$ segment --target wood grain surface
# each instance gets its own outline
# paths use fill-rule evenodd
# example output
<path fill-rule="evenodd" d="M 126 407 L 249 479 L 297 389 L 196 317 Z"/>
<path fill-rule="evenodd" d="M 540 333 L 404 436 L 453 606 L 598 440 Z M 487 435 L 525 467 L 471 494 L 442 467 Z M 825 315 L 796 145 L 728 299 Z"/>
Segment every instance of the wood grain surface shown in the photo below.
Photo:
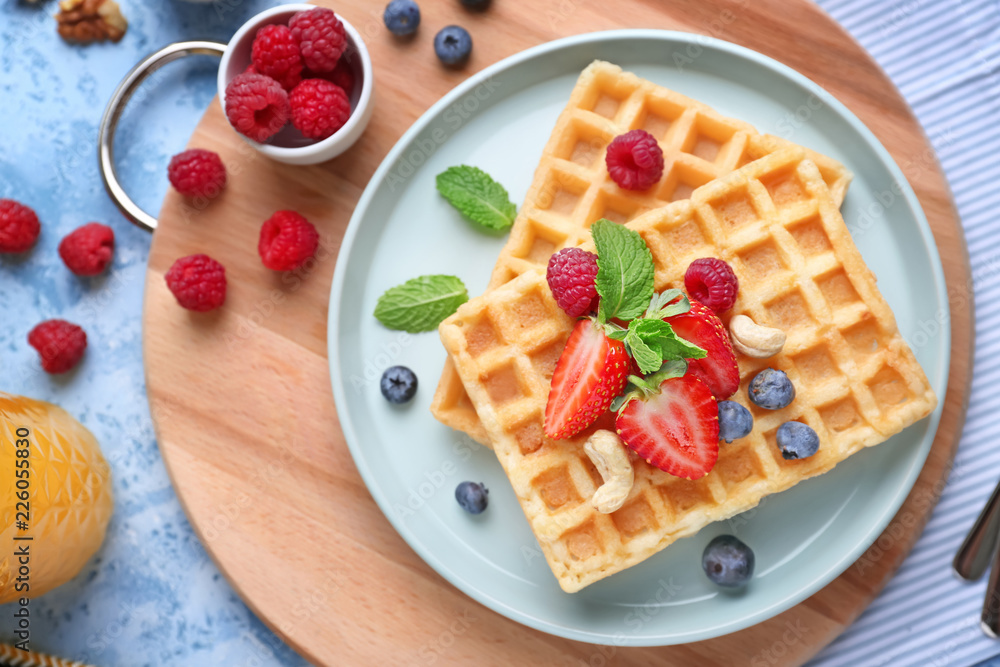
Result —
<path fill-rule="evenodd" d="M 230 168 L 231 182 L 221 197 L 206 207 L 193 206 L 172 192 L 167 196 L 150 254 L 144 309 L 144 349 L 149 398 L 161 451 L 191 523 L 219 567 L 248 605 L 274 630 L 312 663 L 328 665 L 472 664 L 619 665 L 790 665 L 804 662 L 844 630 L 884 586 L 917 539 L 946 481 L 962 426 L 969 388 L 973 327 L 970 274 L 964 240 L 946 183 L 929 144 L 898 92 L 873 61 L 833 20 L 808 0 L 615 0 L 557 0 L 540 4 L 498 0 L 484 13 L 467 13 L 453 0 L 424 0 L 420 33 L 410 42 L 395 41 L 381 26 L 382 3 L 342 0 L 333 7 L 361 31 L 372 53 L 377 79 L 375 113 L 363 139 L 339 159 L 317 167 L 288 167 L 259 158 L 230 129 L 214 101 L 191 139 L 191 145 L 218 151 Z M 556 638 L 522 626 L 482 607 L 448 584 L 408 548 L 376 506 L 355 469 L 338 424 L 328 374 L 326 332 L 328 298 L 338 245 L 360 194 L 385 153 L 420 114 L 469 74 L 529 46 L 581 32 L 628 27 L 674 29 L 711 35 L 747 46 L 785 63 L 819 83 L 854 111 L 888 148 L 918 194 L 934 232 L 948 281 L 953 343 L 949 386 L 938 436 L 918 482 L 893 523 L 858 563 L 813 597 L 769 621 L 723 638 L 668 648 L 599 647 Z M 322 250 L 307 275 L 286 279 L 262 270 L 255 243 L 261 221 L 281 207 L 293 207 L 321 225 Z M 205 317 L 177 308 L 162 277 L 177 256 L 207 251 L 226 265 L 231 288 L 226 308 Z M 476 41 L 471 63 L 461 72 L 444 71 L 433 58 L 432 38 L 438 27 L 451 23 L 466 25 Z"/>

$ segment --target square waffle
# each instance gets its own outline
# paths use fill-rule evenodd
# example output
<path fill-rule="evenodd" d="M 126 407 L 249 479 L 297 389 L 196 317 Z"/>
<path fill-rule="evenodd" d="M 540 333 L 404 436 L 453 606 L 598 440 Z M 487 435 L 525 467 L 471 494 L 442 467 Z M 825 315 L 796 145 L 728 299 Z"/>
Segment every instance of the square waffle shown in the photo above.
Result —
<path fill-rule="evenodd" d="M 556 441 L 543 437 L 543 421 L 553 368 L 575 323 L 554 303 L 542 269 L 527 270 L 514 280 L 466 303 L 440 326 L 440 334 L 555 576 L 564 590 L 571 592 L 633 565 L 708 524 L 754 508 L 762 498 L 827 471 L 862 448 L 878 444 L 931 412 L 937 400 L 922 370 L 899 333 L 893 315 L 857 249 L 819 169 L 801 148 L 786 147 L 696 189 L 689 199 L 647 213 L 626 224 L 642 235 L 654 256 L 656 291 L 683 286 L 683 274 L 691 259 L 716 256 L 731 264 L 741 284 L 737 302 L 726 318 L 744 313 L 761 325 L 782 328 L 788 337 L 782 353 L 768 359 L 739 358 L 741 388 L 733 398 L 749 409 L 756 420 L 751 435 L 720 447 L 718 462 L 710 473 L 696 482 L 674 477 L 636 459 L 635 483 L 625 504 L 613 514 L 600 514 L 589 501 L 602 479 L 584 454 L 583 443 L 596 426 L 572 439 Z M 766 366 L 785 370 L 798 392 L 790 406 L 778 411 L 761 410 L 747 401 L 747 382 Z M 777 427 L 788 419 L 806 422 L 820 435 L 819 453 L 802 460 L 784 460 L 774 441 Z"/>
<path fill-rule="evenodd" d="M 589 237 L 589 224 L 604 217 L 623 224 L 647 211 L 690 197 L 693 190 L 757 158 L 793 144 L 774 136 L 760 135 L 749 124 L 722 116 L 707 106 L 627 72 L 607 62 L 595 61 L 583 71 L 550 137 L 525 200 L 512 227 L 508 241 L 499 256 L 488 289 L 496 288 L 525 272 L 546 265 L 551 254 L 565 247 L 578 245 Z M 644 192 L 622 190 L 609 178 L 603 157 L 612 138 L 638 127 L 655 136 L 664 152 L 665 166 L 661 182 Z M 489 442 L 450 359 L 446 363 L 431 409 L 440 422 L 467 433 L 483 445 Z M 809 150 L 805 153 L 818 167 L 839 207 L 852 176 L 840 163 Z"/>

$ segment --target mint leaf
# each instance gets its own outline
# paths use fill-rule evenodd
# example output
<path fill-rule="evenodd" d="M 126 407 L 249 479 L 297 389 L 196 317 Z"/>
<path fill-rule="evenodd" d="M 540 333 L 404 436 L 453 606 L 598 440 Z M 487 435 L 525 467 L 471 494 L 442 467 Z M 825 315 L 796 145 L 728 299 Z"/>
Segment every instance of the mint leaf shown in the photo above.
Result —
<path fill-rule="evenodd" d="M 388 289 L 378 300 L 374 313 L 375 317 L 387 328 L 415 333 L 433 330 L 445 319 L 456 311 L 459 306 L 468 300 L 467 289 L 459 278 L 446 275 L 425 275 L 407 281 L 401 285 Z"/>
<path fill-rule="evenodd" d="M 658 371 L 645 377 L 632 375 L 628 377 L 629 382 L 624 392 L 613 400 L 608 409 L 619 414 L 632 399 L 647 398 L 658 393 L 660 384 L 665 380 L 682 376 L 687 372 L 688 362 L 683 360 L 666 361 L 660 366 Z"/>
<path fill-rule="evenodd" d="M 689 312 L 690 308 L 690 302 L 687 296 L 679 289 L 668 289 L 659 294 L 654 294 L 644 316 L 645 318 L 654 319 L 663 319 L 684 313 Z M 677 302 L 672 304 L 670 302 L 680 298 Z"/>
<path fill-rule="evenodd" d="M 632 356 L 638 364 L 640 371 L 644 374 L 649 374 L 659 369 L 662 364 L 663 358 L 659 347 L 650 347 L 634 330 L 630 328 L 625 339 L 626 344 Z"/>
<path fill-rule="evenodd" d="M 707 353 L 696 345 L 685 340 L 676 334 L 670 323 L 662 320 L 649 320 L 640 318 L 631 321 L 628 325 L 629 334 L 634 338 L 638 338 L 649 348 L 659 353 L 660 357 L 659 361 L 667 361 L 686 359 L 704 359 Z M 654 367 L 647 371 L 640 362 L 639 367 L 643 373 L 649 373 L 660 367 L 659 362 Z M 627 344 L 630 337 L 625 338 Z"/>
<path fill-rule="evenodd" d="M 435 177 L 437 190 L 467 219 L 493 232 L 503 232 L 511 227 L 517 212 L 516 207 L 510 200 L 506 190 L 483 171 L 473 166 L 462 165 L 450 168 Z"/>
<path fill-rule="evenodd" d="M 642 314 L 649 303 L 653 292 L 654 266 L 650 250 L 638 233 L 605 219 L 594 222 L 591 229 L 598 256 L 598 273 L 595 280 L 596 289 L 601 298 L 598 316 L 599 321 L 603 323 L 615 318 L 630 320 Z"/>

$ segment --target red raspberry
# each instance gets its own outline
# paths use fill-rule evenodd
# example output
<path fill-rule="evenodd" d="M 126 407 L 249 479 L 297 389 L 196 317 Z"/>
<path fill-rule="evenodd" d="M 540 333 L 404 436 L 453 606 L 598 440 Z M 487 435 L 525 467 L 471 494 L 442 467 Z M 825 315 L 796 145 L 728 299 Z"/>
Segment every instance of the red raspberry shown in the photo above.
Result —
<path fill-rule="evenodd" d="M 177 259 L 165 275 L 168 287 L 182 307 L 192 311 L 205 312 L 213 310 L 222 306 L 226 298 L 227 284 L 224 267 L 217 261 L 204 254 L 197 254 Z"/>
<path fill-rule="evenodd" d="M 46 372 L 54 374 L 67 372 L 77 365 L 84 353 L 87 346 L 87 335 L 81 327 L 64 320 L 54 319 L 42 322 L 32 329 L 28 336 L 28 343 L 37 350 L 40 356 L 41 365 Z"/>
<path fill-rule="evenodd" d="M 290 97 L 292 123 L 305 137 L 317 140 L 328 138 L 344 125 L 350 116 L 350 102 L 344 90 L 331 82 L 321 79 L 307 79 L 293 90 Z"/>
<path fill-rule="evenodd" d="M 113 257 L 115 242 L 114 232 L 109 226 L 98 223 L 92 222 L 75 229 L 60 242 L 58 249 L 59 255 L 71 272 L 79 276 L 94 276 L 103 272 L 111 262 Z"/>
<path fill-rule="evenodd" d="M 348 57 L 345 56 L 339 60 L 337 65 L 332 72 L 314 72 L 310 70 L 303 71 L 303 80 L 312 79 L 322 79 L 331 82 L 343 89 L 349 98 L 354 88 L 355 80 L 355 75 L 348 61 Z"/>
<path fill-rule="evenodd" d="M 20 253 L 29 250 L 35 243 L 40 233 L 40 224 L 36 213 L 30 208 L 11 199 L 0 199 L 0 253 Z"/>
<path fill-rule="evenodd" d="M 731 267 L 725 261 L 715 258 L 701 258 L 693 261 L 686 271 L 684 280 L 686 289 L 690 298 L 707 306 L 717 313 L 721 313 L 731 309 L 736 300 L 739 286 L 738 280 Z"/>
<path fill-rule="evenodd" d="M 342 54 L 347 47 L 347 36 L 344 26 L 332 10 L 325 8 L 316 8 L 295 14 L 290 20 L 289 25 L 292 34 L 297 41 L 306 67 L 315 72 L 328 72 L 333 70 Z"/>
<path fill-rule="evenodd" d="M 349 98 L 353 90 L 355 81 L 354 72 L 347 58 L 345 57 L 339 60 L 337 65 L 330 74 L 328 80 L 342 88 Z"/>
<path fill-rule="evenodd" d="M 277 80 L 286 91 L 291 91 L 301 80 L 303 62 L 298 42 L 288 27 L 283 25 L 267 25 L 258 30 L 252 46 L 252 63 L 257 72 Z"/>
<path fill-rule="evenodd" d="M 242 134 L 257 142 L 264 142 L 282 129 L 288 121 L 290 114 L 290 108 L 287 94 L 280 84 L 269 77 L 259 74 L 244 73 L 237 76 L 227 86 L 225 97 L 225 108 L 227 117 L 231 125 Z"/>
<path fill-rule="evenodd" d="M 226 184 L 227 178 L 225 166 L 217 153 L 202 149 L 190 149 L 174 156 L 168 166 L 168 177 L 174 188 L 181 194 L 187 197 L 194 197 L 215 198 Z"/>
<path fill-rule="evenodd" d="M 663 152 L 654 137 L 644 130 L 636 129 L 616 137 L 608 146 L 606 156 L 606 163 L 610 177 L 620 187 L 627 190 L 646 190 L 658 182 L 663 174 L 664 164 Z"/>
<path fill-rule="evenodd" d="M 547 269 L 547 282 L 558 305 L 571 317 L 579 317 L 596 308 L 597 298 L 595 280 L 598 270 L 597 255 L 577 248 L 565 248 L 551 256 Z"/>
<path fill-rule="evenodd" d="M 319 236 L 317 230 L 306 218 L 295 212 L 286 210 L 277 212 L 262 225 L 258 249 L 264 266 L 275 271 L 290 271 L 301 267 L 315 254 L 319 243 Z"/>

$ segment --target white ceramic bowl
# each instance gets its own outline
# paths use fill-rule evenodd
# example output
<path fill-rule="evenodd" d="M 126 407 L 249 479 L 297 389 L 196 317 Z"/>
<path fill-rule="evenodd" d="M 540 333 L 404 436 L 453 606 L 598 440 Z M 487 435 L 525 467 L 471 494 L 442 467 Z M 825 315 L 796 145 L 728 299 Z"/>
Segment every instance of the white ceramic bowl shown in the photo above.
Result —
<path fill-rule="evenodd" d="M 258 143 L 242 135 L 243 139 L 264 155 L 279 162 L 296 165 L 307 165 L 325 162 L 345 152 L 361 135 L 369 122 L 373 108 L 373 70 L 369 53 L 359 33 L 351 24 L 338 14 L 348 36 L 348 47 L 342 57 L 347 58 L 355 76 L 355 84 L 350 97 L 351 115 L 346 124 L 328 138 L 318 141 L 308 139 L 289 124 L 266 143 Z M 218 74 L 219 101 L 225 109 L 225 89 L 233 78 L 247 69 L 251 62 L 252 43 L 258 29 L 265 25 L 286 24 L 295 13 L 315 8 L 312 4 L 285 4 L 259 13 L 244 24 L 235 34 L 223 54 Z"/>

